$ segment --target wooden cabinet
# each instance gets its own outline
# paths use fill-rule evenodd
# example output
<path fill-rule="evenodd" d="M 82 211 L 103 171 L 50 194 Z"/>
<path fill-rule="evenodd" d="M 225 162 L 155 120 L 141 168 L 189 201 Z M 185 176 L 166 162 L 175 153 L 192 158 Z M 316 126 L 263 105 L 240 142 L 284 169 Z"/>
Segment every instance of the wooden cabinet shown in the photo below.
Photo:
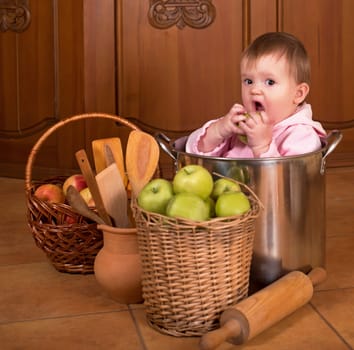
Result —
<path fill-rule="evenodd" d="M 47 127 L 61 119 L 83 112 L 107 112 L 128 118 L 149 132 L 162 131 L 172 138 L 188 133 L 212 117 L 223 115 L 235 101 L 240 101 L 239 57 L 245 46 L 258 35 L 267 31 L 288 31 L 299 37 L 307 47 L 312 63 L 312 85 L 309 100 L 313 107 L 315 119 L 320 120 L 327 129 L 343 129 L 344 139 L 329 160 L 330 165 L 354 165 L 353 99 L 354 69 L 352 64 L 354 57 L 351 14 L 354 10 L 354 3 L 350 0 L 212 0 L 206 1 L 132 0 L 59 0 L 35 0 L 11 1 L 0 1 L 1 15 L 11 10 L 8 5 L 27 7 L 30 17 L 30 25 L 22 31 L 0 27 L 0 175 L 23 177 L 24 169 L 30 149 Z M 55 134 L 42 149 L 35 164 L 41 175 L 61 173 L 76 167 L 74 152 L 83 147 L 89 149 L 90 139 L 121 134 L 121 128 L 109 122 L 81 122 Z M 162 162 L 170 162 L 165 156 Z"/>
<path fill-rule="evenodd" d="M 120 115 L 136 117 L 144 126 L 163 131 L 175 138 L 181 133 L 187 133 L 196 128 L 210 118 L 223 115 L 235 101 L 240 101 L 239 57 L 242 51 L 255 37 L 266 31 L 287 31 L 299 37 L 308 49 L 312 64 L 312 85 L 309 101 L 312 105 L 315 119 L 321 121 L 328 130 L 338 128 L 343 130 L 345 138 L 329 160 L 329 165 L 354 165 L 353 101 L 352 96 L 354 78 L 352 34 L 353 25 L 349 15 L 354 12 L 354 3 L 349 0 L 336 1 L 328 0 L 284 0 L 212 1 L 216 11 L 215 19 L 207 28 L 195 29 L 186 25 L 182 30 L 175 25 L 165 29 L 157 29 L 148 20 L 149 6 L 159 1 L 149 1 L 132 2 L 128 0 L 120 0 L 118 41 L 120 54 L 119 107 Z M 166 6 L 160 15 L 168 19 L 168 1 L 164 1 Z M 191 1 L 196 7 L 198 2 Z M 172 7 L 179 1 L 174 1 Z"/>

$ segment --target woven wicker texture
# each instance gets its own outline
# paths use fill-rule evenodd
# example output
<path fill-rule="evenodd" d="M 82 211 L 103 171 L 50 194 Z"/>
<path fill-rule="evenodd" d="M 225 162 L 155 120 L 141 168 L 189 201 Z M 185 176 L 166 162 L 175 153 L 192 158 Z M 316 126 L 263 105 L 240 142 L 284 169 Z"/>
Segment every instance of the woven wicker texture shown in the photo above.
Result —
<path fill-rule="evenodd" d="M 55 268 L 61 272 L 86 274 L 93 273 L 94 260 L 97 254 L 102 247 L 103 243 L 103 236 L 101 231 L 97 229 L 97 224 L 86 218 L 76 213 L 69 205 L 50 203 L 39 199 L 34 196 L 35 189 L 40 185 L 46 183 L 52 183 L 62 185 L 66 177 L 59 177 L 37 181 L 32 181 L 32 170 L 36 156 L 45 140 L 58 129 L 75 121 L 93 118 L 104 119 L 108 119 L 126 126 L 134 130 L 140 130 L 136 126 L 123 118 L 108 114 L 96 113 L 94 114 L 83 114 L 70 117 L 57 123 L 47 130 L 39 139 L 33 147 L 31 151 L 26 165 L 25 182 L 25 189 L 27 204 L 27 218 L 28 224 L 36 244 L 45 254 Z M 75 223 L 69 224 L 68 218 L 72 218 Z"/>
<path fill-rule="evenodd" d="M 257 199 L 250 198 L 252 207 L 249 212 L 239 217 L 217 218 L 198 223 L 188 220 L 169 218 L 165 216 L 144 211 L 134 203 L 133 207 L 137 227 L 139 248 L 143 267 L 142 285 L 148 323 L 160 332 L 175 336 L 199 336 L 217 327 L 220 314 L 228 307 L 247 297 L 249 284 L 249 275 L 254 235 L 254 222 L 260 211 L 260 206 Z"/>

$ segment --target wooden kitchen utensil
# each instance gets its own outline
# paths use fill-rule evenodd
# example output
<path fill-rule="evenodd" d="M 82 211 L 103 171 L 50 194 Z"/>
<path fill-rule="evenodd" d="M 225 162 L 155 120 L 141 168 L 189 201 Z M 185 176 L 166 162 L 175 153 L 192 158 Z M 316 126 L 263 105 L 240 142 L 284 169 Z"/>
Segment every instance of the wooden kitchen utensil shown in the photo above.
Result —
<path fill-rule="evenodd" d="M 105 145 L 109 145 L 111 150 L 114 155 L 115 161 L 120 172 L 125 187 L 127 186 L 128 180 L 125 171 L 124 158 L 121 141 L 119 137 L 112 138 L 107 138 L 99 139 L 92 141 L 92 147 L 94 159 L 96 174 L 100 173 L 104 169 L 108 166 L 105 155 Z"/>
<path fill-rule="evenodd" d="M 104 151 L 107 167 L 95 176 L 103 201 L 106 211 L 114 219 L 114 226 L 122 228 L 126 228 L 131 226 L 129 220 L 127 210 L 127 193 L 119 170 L 112 151 L 109 144 L 104 144 Z"/>
<path fill-rule="evenodd" d="M 221 314 L 220 321 L 220 329 L 204 334 L 201 339 L 200 344 L 200 350 L 209 350 L 216 349 L 224 340 L 234 344 L 241 344 L 254 337 L 262 332 L 310 301 L 313 294 L 313 287 L 326 279 L 326 271 L 319 267 L 314 269 L 307 275 L 299 271 L 292 271 L 275 282 L 240 302 L 234 306 L 227 309 Z"/>
<path fill-rule="evenodd" d="M 66 197 L 68 201 L 68 202 L 75 211 L 81 215 L 86 217 L 94 221 L 99 224 L 105 224 L 104 220 L 99 216 L 92 210 L 89 207 L 83 198 L 77 190 L 76 188 L 70 185 L 67 190 Z"/>
<path fill-rule="evenodd" d="M 126 167 L 128 178 L 130 182 L 134 196 L 136 197 L 144 186 L 148 183 L 154 174 L 157 168 L 159 160 L 159 146 L 154 137 L 147 133 L 136 130 L 130 132 L 127 144 L 126 153 Z"/>
<path fill-rule="evenodd" d="M 108 225 L 112 225 L 111 219 L 107 213 L 105 209 L 101 195 L 92 169 L 84 149 L 81 149 L 75 153 L 76 158 L 82 173 L 90 190 L 93 199 L 97 210 L 99 215 L 104 221 Z"/>

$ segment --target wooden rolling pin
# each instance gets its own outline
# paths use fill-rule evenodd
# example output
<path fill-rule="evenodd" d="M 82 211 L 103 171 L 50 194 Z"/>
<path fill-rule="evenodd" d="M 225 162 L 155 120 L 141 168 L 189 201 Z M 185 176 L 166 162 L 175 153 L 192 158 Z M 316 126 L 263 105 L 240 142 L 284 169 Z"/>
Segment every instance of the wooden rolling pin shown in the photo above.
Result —
<path fill-rule="evenodd" d="M 203 335 L 199 344 L 201 350 L 211 350 L 217 348 L 222 342 L 227 341 L 237 345 L 242 344 L 256 336 L 307 303 L 312 298 L 313 292 L 313 287 L 326 279 L 326 270 L 317 266 L 307 275 L 299 271 L 295 271 L 291 272 L 254 294 L 240 302 L 234 306 L 227 309 L 221 314 L 220 321 L 220 328 L 216 330 Z"/>

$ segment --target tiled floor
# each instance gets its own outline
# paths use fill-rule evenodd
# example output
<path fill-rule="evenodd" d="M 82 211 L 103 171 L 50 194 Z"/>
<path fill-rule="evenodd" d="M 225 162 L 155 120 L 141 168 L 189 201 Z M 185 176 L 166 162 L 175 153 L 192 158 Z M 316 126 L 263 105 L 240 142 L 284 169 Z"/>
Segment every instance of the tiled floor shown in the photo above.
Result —
<path fill-rule="evenodd" d="M 6 350 L 39 350 L 43 349 L 88 350 L 92 349 L 99 350 L 123 349 L 128 350 L 157 350 L 198 349 L 199 337 L 179 338 L 161 334 L 147 325 L 143 305 L 121 305 L 108 298 L 97 284 L 94 275 L 74 275 L 57 272 L 46 259 L 42 251 L 37 248 L 26 225 L 25 210 L 24 184 L 23 180 L 0 178 L 0 348 Z M 328 279 L 317 288 L 311 302 L 260 335 L 241 346 L 235 346 L 225 342 L 218 348 L 222 350 L 240 349 L 249 350 L 257 349 L 268 350 L 273 349 L 300 350 L 343 350 L 354 349 L 354 183 L 353 179 L 354 168 L 327 169 L 327 263 Z"/>

